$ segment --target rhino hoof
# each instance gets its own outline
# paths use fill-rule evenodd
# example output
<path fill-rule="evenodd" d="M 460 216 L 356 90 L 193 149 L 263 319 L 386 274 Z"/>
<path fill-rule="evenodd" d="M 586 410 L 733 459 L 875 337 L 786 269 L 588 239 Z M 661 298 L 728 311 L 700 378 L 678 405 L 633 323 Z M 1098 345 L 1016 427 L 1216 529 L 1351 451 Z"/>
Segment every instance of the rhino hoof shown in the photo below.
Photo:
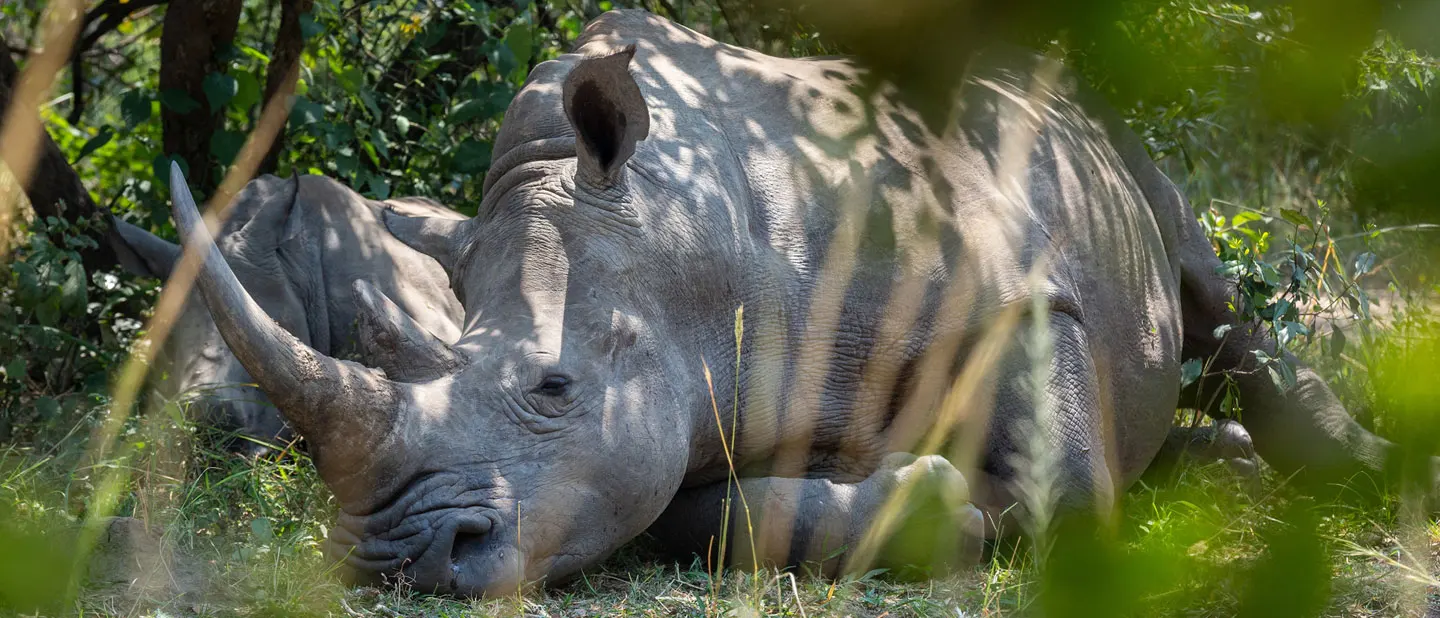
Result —
<path fill-rule="evenodd" d="M 912 573 L 927 576 L 975 565 L 979 560 L 983 546 L 984 516 L 969 500 L 969 486 L 963 475 L 946 459 L 937 455 L 917 456 L 907 453 L 892 453 L 882 459 L 880 468 L 866 481 L 878 516 L 898 508 L 893 529 L 877 557 L 875 566 L 889 568 L 899 574 Z"/>

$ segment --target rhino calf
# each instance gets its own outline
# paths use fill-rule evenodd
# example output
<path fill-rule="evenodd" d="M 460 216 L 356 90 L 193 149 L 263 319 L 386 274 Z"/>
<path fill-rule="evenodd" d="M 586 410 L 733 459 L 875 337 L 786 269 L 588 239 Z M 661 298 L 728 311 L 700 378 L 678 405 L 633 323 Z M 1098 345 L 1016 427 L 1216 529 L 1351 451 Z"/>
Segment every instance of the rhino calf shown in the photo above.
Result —
<path fill-rule="evenodd" d="M 438 204 L 417 198 L 402 198 L 385 202 L 370 201 L 342 184 L 322 176 L 300 176 L 289 180 L 267 175 L 249 182 L 236 197 L 232 213 L 217 236 L 218 247 L 245 289 L 278 324 L 301 341 L 328 355 L 349 356 L 357 354 L 356 324 L 359 313 L 351 291 L 352 281 L 364 279 L 383 291 L 430 330 L 454 340 L 463 311 L 449 287 L 445 272 L 432 260 L 397 241 L 384 229 L 380 214 L 385 210 L 457 220 L 464 217 Z M 263 454 L 267 444 L 284 443 L 291 435 L 276 410 L 223 340 L 197 290 L 192 290 L 157 358 L 161 370 L 156 389 L 165 398 L 194 393 L 200 420 L 238 434 L 229 447 L 244 454 Z M 132 274 L 167 279 L 180 253 L 180 247 L 130 223 L 114 221 L 120 237 L 125 242 L 122 263 Z"/>
<path fill-rule="evenodd" d="M 422 590 L 468 595 L 513 593 L 522 583 L 568 578 L 649 528 L 674 547 L 704 550 L 730 512 L 732 559 L 782 564 L 822 559 L 828 572 L 910 557 L 917 544 L 872 539 L 876 523 L 938 521 L 958 554 L 1006 514 L 1046 508 L 1105 516 L 1163 446 L 1177 407 L 1207 401 L 1211 384 L 1181 393 L 1180 366 L 1187 357 L 1215 356 L 1212 369 L 1231 372 L 1248 406 L 1245 421 L 1260 454 L 1282 470 L 1308 469 L 1321 477 L 1380 467 L 1390 444 L 1358 428 L 1313 371 L 1301 370 L 1299 386 L 1281 393 L 1247 351 L 1272 345 L 1263 332 L 1238 325 L 1217 342 L 1215 327 L 1236 322 L 1226 306 L 1233 290 L 1185 201 L 1120 120 L 1049 59 L 1027 52 L 991 48 L 975 58 L 948 125 L 930 127 L 889 88 L 862 89 L 863 71 L 846 59 L 781 59 L 724 44 L 642 11 L 608 12 L 586 28 L 575 52 L 537 66 L 506 112 L 478 215 L 470 221 L 385 215 L 387 229 L 443 266 L 466 313 L 458 340 L 436 336 L 377 291 L 361 285 L 357 297 L 386 357 L 345 362 L 304 343 L 271 320 L 238 282 L 203 228 L 177 168 L 171 172 L 177 229 L 209 256 L 198 282 L 220 332 L 261 388 L 312 445 L 315 464 L 342 508 L 326 551 L 361 575 L 403 574 Z M 1030 500 L 1035 463 L 1043 461 L 1048 496 Z M 920 499 L 886 511 L 902 491 Z M 750 534 L 742 507 L 758 517 Z"/>

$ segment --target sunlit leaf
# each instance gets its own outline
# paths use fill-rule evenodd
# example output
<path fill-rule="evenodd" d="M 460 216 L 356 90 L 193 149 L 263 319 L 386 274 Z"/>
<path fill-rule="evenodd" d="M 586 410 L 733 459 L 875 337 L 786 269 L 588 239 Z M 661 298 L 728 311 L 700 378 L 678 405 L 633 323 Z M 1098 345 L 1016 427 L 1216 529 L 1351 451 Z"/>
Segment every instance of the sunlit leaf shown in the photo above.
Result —
<path fill-rule="evenodd" d="M 115 134 L 112 128 L 108 125 L 101 128 L 98 134 L 86 141 L 80 152 L 75 159 L 77 162 L 110 142 L 113 138 Z M 148 101 L 146 104 L 148 109 Z"/>

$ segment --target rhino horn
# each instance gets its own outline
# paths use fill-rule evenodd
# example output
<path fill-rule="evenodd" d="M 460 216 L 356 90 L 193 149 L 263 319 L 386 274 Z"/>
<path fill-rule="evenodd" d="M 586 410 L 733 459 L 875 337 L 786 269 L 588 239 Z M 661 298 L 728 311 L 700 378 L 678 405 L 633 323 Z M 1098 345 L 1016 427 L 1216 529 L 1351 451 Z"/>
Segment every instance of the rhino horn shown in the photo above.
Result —
<path fill-rule="evenodd" d="M 203 261 L 196 282 L 218 329 L 236 357 L 291 424 L 310 443 L 313 457 L 323 476 L 332 471 L 346 477 L 345 471 L 368 459 L 395 434 L 402 408 L 403 386 L 362 365 L 335 359 L 308 347 L 272 320 L 242 287 L 210 235 L 178 166 L 171 164 L 172 209 L 183 243 L 197 251 Z"/>
<path fill-rule="evenodd" d="M 407 383 L 429 381 L 452 373 L 465 365 L 467 360 L 424 328 L 382 292 L 366 280 L 356 280 L 353 284 L 353 292 L 359 308 L 357 329 L 361 356 L 368 365 L 381 368 L 389 379 Z"/>

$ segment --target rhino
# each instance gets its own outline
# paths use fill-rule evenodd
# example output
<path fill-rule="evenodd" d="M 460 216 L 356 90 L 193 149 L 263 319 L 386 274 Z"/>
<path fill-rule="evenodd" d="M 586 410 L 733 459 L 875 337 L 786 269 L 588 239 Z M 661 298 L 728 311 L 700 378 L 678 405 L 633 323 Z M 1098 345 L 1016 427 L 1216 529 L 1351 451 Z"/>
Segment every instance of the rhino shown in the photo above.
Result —
<path fill-rule="evenodd" d="M 1011 517 L 1043 522 L 1042 511 L 1106 516 L 1163 446 L 1178 406 L 1220 414 L 1214 375 L 1182 389 L 1181 365 L 1203 357 L 1243 395 L 1245 428 L 1272 467 L 1328 478 L 1381 467 L 1394 446 L 1358 426 L 1315 372 L 1300 366 L 1293 387 L 1278 389 L 1249 351 L 1275 348 L 1263 329 L 1243 325 L 1227 306 L 1235 291 L 1182 195 L 1122 122 L 1055 60 L 997 46 L 976 55 L 947 124 L 933 129 L 888 86 L 868 87 L 866 71 L 846 58 L 783 59 L 724 44 L 644 11 L 608 12 L 587 26 L 573 52 L 537 65 L 505 113 L 477 216 L 470 220 L 384 214 L 393 235 L 441 264 L 465 312 L 461 335 L 449 344 L 364 281 L 354 285 L 361 318 L 387 339 L 357 362 L 327 355 L 274 323 L 236 280 L 200 223 L 179 168 L 172 169 L 174 214 L 183 239 L 208 255 L 198 284 L 221 334 L 259 385 L 312 447 L 315 465 L 340 506 L 325 549 L 360 581 L 397 575 L 419 590 L 469 596 L 513 593 L 526 583 L 563 581 L 647 530 L 665 547 L 704 552 L 727 525 L 732 564 L 813 564 L 832 574 L 906 557 L 882 532 L 886 522 L 941 522 L 931 530 L 962 539 L 1000 535 Z M 1034 472 L 1045 460 L 1046 499 L 1033 500 Z M 969 544 L 935 543 L 967 553 Z M 396 375 L 396 361 L 417 369 Z"/>
<path fill-rule="evenodd" d="M 431 332 L 454 340 L 464 313 L 450 288 L 444 271 L 431 259 L 399 242 L 385 230 L 380 214 L 388 209 L 417 216 L 463 219 L 462 215 L 426 198 L 403 197 L 381 202 L 367 199 L 346 186 L 325 176 L 309 175 L 286 179 L 267 174 L 251 181 L 237 194 L 232 211 L 217 236 L 221 251 L 248 292 L 277 323 L 308 346 L 335 356 L 357 355 L 356 324 L 358 312 L 351 300 L 351 281 L 363 278 L 384 291 Z M 199 421 L 236 433 L 227 448 L 248 456 L 268 451 L 267 444 L 286 443 L 291 432 L 220 335 L 197 290 L 192 290 L 157 358 L 164 370 L 155 382 L 157 392 L 166 399 L 195 393 Z M 180 246 L 117 218 L 113 222 L 122 242 L 122 264 L 130 273 L 167 280 L 180 254 Z"/>

